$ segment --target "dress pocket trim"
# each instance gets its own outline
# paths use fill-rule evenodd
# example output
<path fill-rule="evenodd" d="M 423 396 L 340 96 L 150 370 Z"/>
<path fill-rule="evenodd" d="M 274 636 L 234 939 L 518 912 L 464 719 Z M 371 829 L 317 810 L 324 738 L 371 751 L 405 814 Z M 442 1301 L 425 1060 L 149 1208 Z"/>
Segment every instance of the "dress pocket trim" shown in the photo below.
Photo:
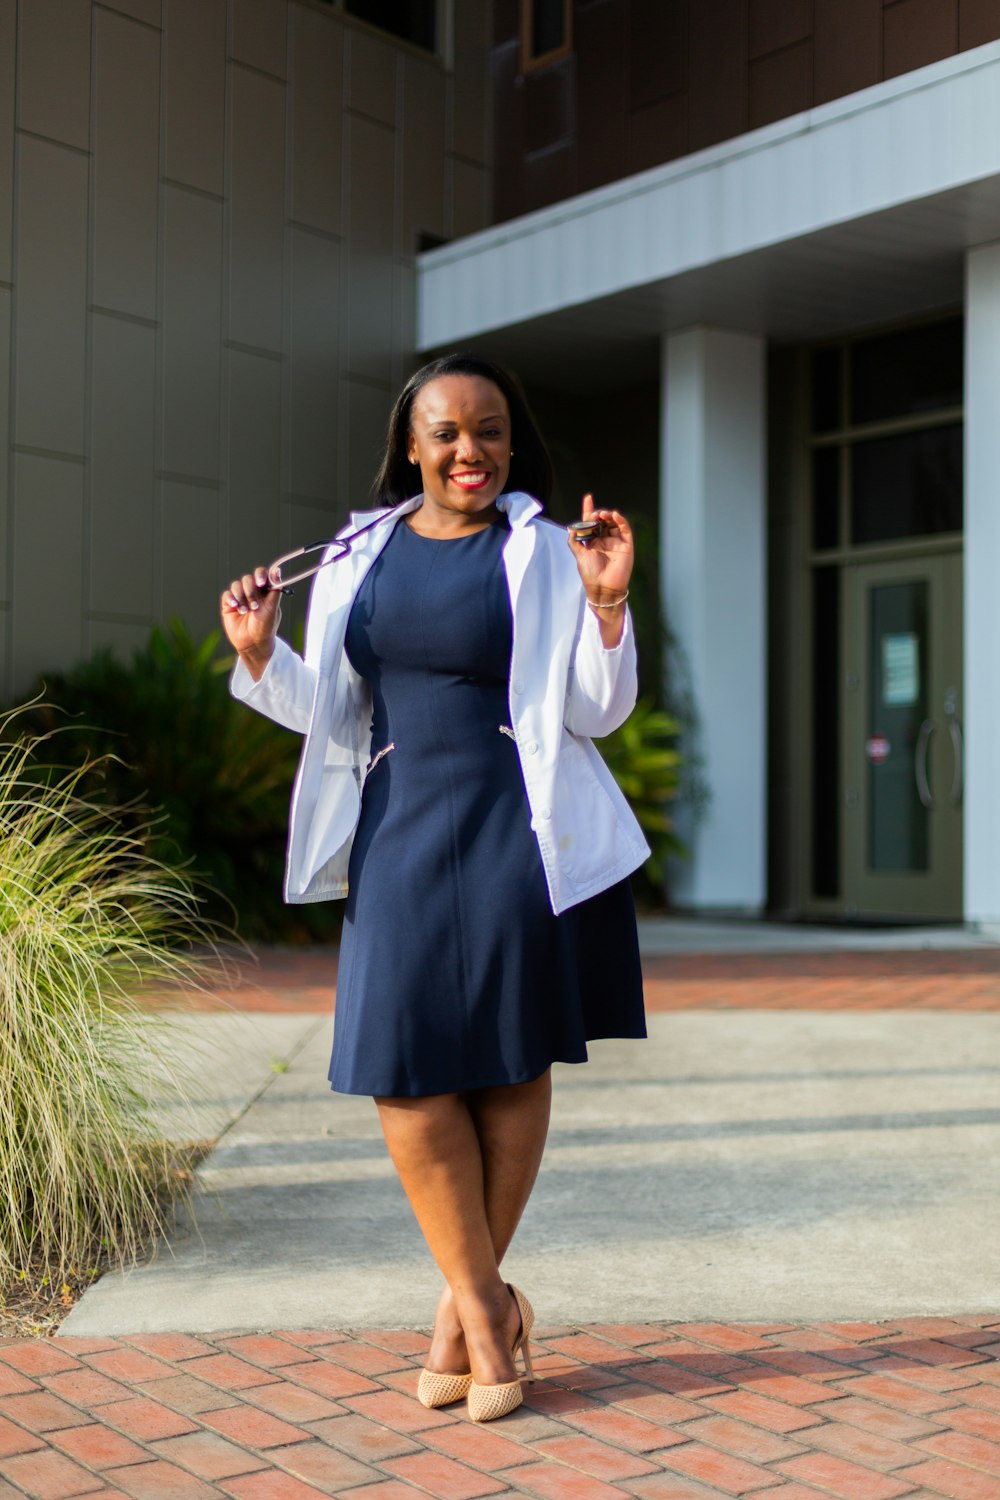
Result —
<path fill-rule="evenodd" d="M 377 752 L 377 753 L 369 762 L 366 768 L 366 776 L 370 773 L 379 762 L 381 760 L 396 748 L 395 742 L 391 742 Z"/>

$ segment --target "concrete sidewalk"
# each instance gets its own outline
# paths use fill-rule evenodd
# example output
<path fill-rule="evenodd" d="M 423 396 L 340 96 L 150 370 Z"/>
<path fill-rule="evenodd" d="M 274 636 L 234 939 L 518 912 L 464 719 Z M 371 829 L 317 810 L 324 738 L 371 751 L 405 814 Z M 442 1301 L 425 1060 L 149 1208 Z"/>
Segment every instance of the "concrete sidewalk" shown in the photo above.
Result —
<path fill-rule="evenodd" d="M 386 1159 L 370 1100 L 341 1100 L 326 1090 L 331 955 L 272 956 L 224 1008 L 177 1017 L 177 1048 L 195 1057 L 201 1086 L 193 1113 L 163 1099 L 166 1130 L 220 1138 L 200 1170 L 194 1210 L 153 1264 L 94 1286 L 54 1340 L 0 1344 L 0 1500 L 213 1500 L 478 1500 L 518 1494 L 538 1500 L 832 1500 L 996 1500 L 1000 1493 L 1000 1282 L 997 1263 L 1000 1034 L 1000 953 L 977 934 L 954 934 L 953 945 L 911 933 L 897 952 L 765 934 L 739 951 L 725 926 L 705 956 L 674 926 L 647 962 L 651 1040 L 597 1045 L 589 1067 L 558 1069 L 553 1129 L 538 1188 L 506 1268 L 536 1303 L 536 1381 L 518 1412 L 482 1430 L 458 1406 L 427 1412 L 413 1398 L 438 1282 Z"/>
<path fill-rule="evenodd" d="M 869 1319 L 924 1313 L 974 1313 L 999 1307 L 1000 1010 L 949 1011 L 957 982 L 935 951 L 909 955 L 896 989 L 918 988 L 922 1007 L 863 1011 L 724 1009 L 725 976 L 705 993 L 709 1009 L 651 1014 L 649 1041 L 596 1043 L 588 1067 L 557 1067 L 552 1133 L 538 1185 L 506 1267 L 511 1278 L 528 1286 L 549 1319 L 567 1324 L 677 1318 L 702 1320 Z M 68 1317 L 65 1333 L 90 1336 L 180 1329 L 195 1332 L 273 1327 L 423 1327 L 431 1315 L 438 1281 L 387 1158 L 370 1100 L 332 1096 L 325 1082 L 331 1029 L 329 1017 L 230 1013 L 178 1017 L 179 1035 L 211 1061 L 198 1111 L 198 1134 L 226 1133 L 200 1170 L 193 1206 L 154 1263 L 100 1280 Z M 754 990 L 780 1002 L 782 984 L 800 998 L 814 985 L 759 957 L 749 960 Z"/>

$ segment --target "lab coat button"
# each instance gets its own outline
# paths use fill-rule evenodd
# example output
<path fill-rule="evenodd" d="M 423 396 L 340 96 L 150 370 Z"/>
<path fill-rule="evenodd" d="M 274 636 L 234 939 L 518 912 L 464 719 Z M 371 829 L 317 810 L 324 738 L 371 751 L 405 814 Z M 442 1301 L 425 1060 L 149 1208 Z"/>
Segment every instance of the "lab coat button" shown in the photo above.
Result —
<path fill-rule="evenodd" d="M 514 681 L 513 686 L 514 693 L 523 694 L 524 690 L 524 684 L 522 680 L 519 679 Z"/>
<path fill-rule="evenodd" d="M 526 746 L 526 753 L 530 755 L 536 754 L 538 750 L 538 743 L 535 741 L 530 741 Z"/>

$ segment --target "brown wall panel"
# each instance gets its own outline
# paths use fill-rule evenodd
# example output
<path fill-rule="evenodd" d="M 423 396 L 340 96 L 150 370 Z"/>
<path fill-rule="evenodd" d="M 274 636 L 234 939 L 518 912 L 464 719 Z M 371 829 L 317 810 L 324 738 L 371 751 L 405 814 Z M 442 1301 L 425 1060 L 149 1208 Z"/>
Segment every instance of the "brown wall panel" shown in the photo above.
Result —
<path fill-rule="evenodd" d="M 494 0 L 493 8 L 494 22 L 493 20 L 494 44 L 498 45 L 517 39 L 519 31 L 520 11 L 520 0 Z"/>
<path fill-rule="evenodd" d="M 959 0 L 959 38 L 958 45 L 960 50 L 972 48 L 1000 38 L 1000 0 Z"/>
<path fill-rule="evenodd" d="M 525 81 L 525 112 L 526 148 L 530 153 L 545 150 L 565 140 L 571 132 L 573 123 L 573 99 L 575 79 L 575 69 L 571 58 L 557 65 L 528 75 Z"/>
<path fill-rule="evenodd" d="M 878 82 L 881 77 L 881 44 L 882 10 L 881 0 L 814 0 L 814 103 L 818 104 L 849 94 Z"/>
<path fill-rule="evenodd" d="M 688 149 L 687 93 L 676 94 L 631 115 L 629 138 L 629 168 L 631 172 L 638 172 L 684 155 Z"/>
<path fill-rule="evenodd" d="M 523 212 L 524 106 L 523 81 L 520 77 L 518 44 L 515 39 L 495 48 L 491 62 L 493 117 L 494 218 L 500 222 Z"/>
<path fill-rule="evenodd" d="M 688 82 L 689 32 L 689 0 L 631 0 L 629 104 L 632 109 L 640 109 L 686 87 Z"/>
<path fill-rule="evenodd" d="M 627 0 L 608 0 L 604 3 L 582 9 L 576 19 L 578 160 L 580 169 L 578 183 L 581 192 L 627 174 L 628 126 L 628 40 L 626 23 L 628 12 Z"/>
<path fill-rule="evenodd" d="M 894 4 L 885 7 L 883 25 L 883 71 L 885 77 L 897 76 L 953 54 L 958 48 L 958 0 L 897 0 Z"/>
<path fill-rule="evenodd" d="M 795 45 L 756 59 L 749 65 L 749 127 L 753 129 L 808 109 L 812 101 L 812 42 L 810 38 Z"/>
<path fill-rule="evenodd" d="M 492 69 L 494 123 L 494 220 L 499 222 L 619 178 L 623 173 L 647 169 L 876 84 L 882 80 L 1000 38 L 1000 0 L 575 0 L 572 56 L 525 76 L 520 72 L 520 0 L 495 0 Z"/>
<path fill-rule="evenodd" d="M 690 87 L 689 110 L 690 150 L 696 150 L 742 133 L 747 127 L 747 55 L 746 50 L 747 0 L 699 0 L 690 11 Z"/>
<path fill-rule="evenodd" d="M 576 192 L 575 143 L 568 143 L 551 151 L 527 158 L 524 167 L 524 211 L 530 211 L 567 196 L 571 196 Z"/>
<path fill-rule="evenodd" d="M 813 0 L 749 0 L 748 15 L 748 55 L 752 59 L 788 46 L 811 37 L 813 26 Z"/>

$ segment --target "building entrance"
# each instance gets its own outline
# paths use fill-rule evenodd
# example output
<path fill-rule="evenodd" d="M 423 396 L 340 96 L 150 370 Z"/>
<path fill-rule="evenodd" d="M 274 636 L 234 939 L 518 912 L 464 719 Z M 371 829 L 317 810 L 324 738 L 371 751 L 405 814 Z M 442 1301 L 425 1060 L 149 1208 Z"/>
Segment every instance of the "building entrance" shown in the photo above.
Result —
<path fill-rule="evenodd" d="M 962 525 L 962 321 L 951 318 L 888 333 L 868 335 L 813 351 L 811 361 L 810 477 L 807 520 L 809 749 L 805 911 L 849 918 L 959 920 L 963 913 L 962 870 L 963 723 L 962 712 Z"/>
<path fill-rule="evenodd" d="M 842 845 L 846 914 L 959 920 L 962 914 L 962 801 L 964 770 L 962 703 L 962 556 L 954 555 L 851 565 L 845 570 L 844 669 L 841 678 Z"/>

